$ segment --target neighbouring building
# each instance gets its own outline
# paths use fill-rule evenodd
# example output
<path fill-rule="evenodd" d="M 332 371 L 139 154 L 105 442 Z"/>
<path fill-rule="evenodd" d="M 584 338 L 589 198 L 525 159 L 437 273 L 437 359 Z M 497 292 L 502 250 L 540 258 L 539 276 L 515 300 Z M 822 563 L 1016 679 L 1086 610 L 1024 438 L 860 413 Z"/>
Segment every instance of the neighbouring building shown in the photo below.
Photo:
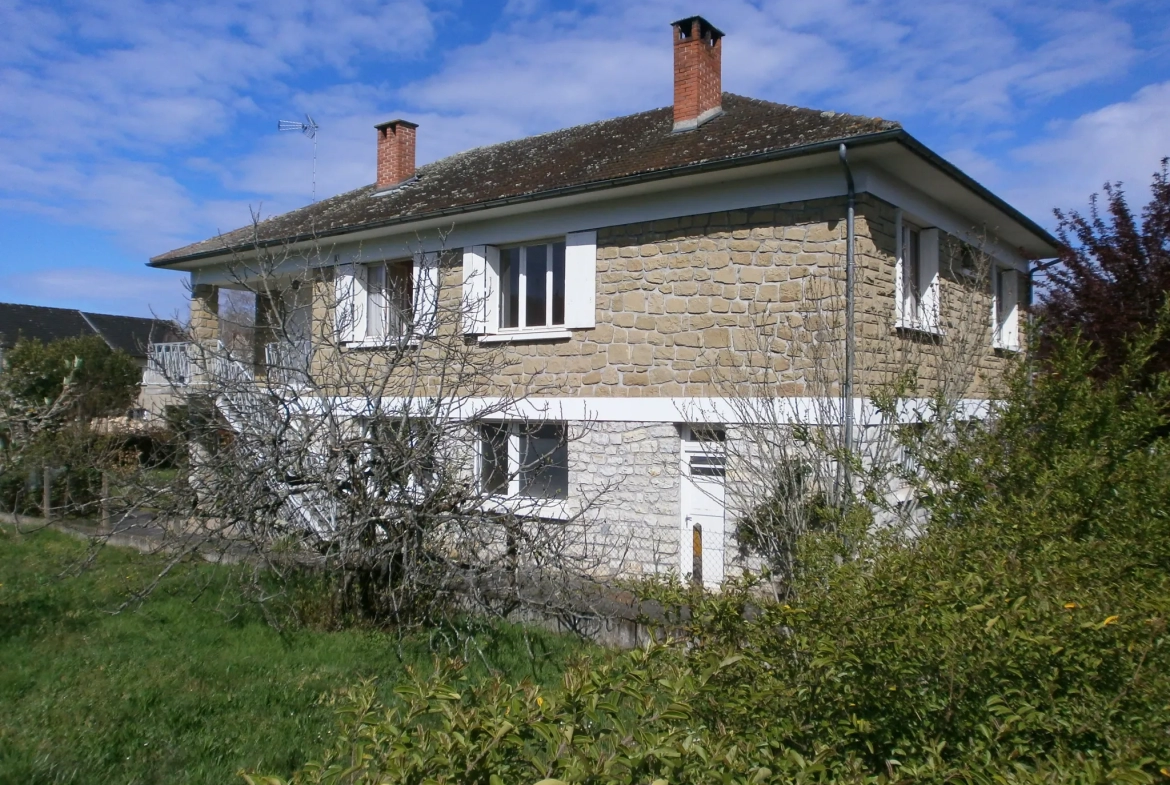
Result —
<path fill-rule="evenodd" d="M 143 370 L 143 381 L 137 404 L 140 414 L 161 414 L 164 400 L 170 394 L 162 380 L 153 376 L 149 367 L 148 355 L 153 345 L 178 341 L 182 331 L 172 322 L 151 318 L 95 313 L 80 310 L 0 302 L 0 357 L 20 339 L 36 339 L 45 343 L 66 338 L 99 336 L 111 349 L 121 351 L 133 358 Z"/>
<path fill-rule="evenodd" d="M 255 373 L 294 355 L 307 375 L 327 374 L 328 360 L 361 364 L 372 348 L 417 343 L 420 353 L 435 330 L 459 330 L 466 346 L 503 357 L 492 377 L 495 393 L 527 395 L 525 412 L 501 413 L 482 428 L 474 476 L 503 500 L 536 493 L 567 504 L 606 485 L 610 493 L 597 525 L 635 529 L 648 544 L 634 570 L 691 572 L 694 545 L 717 560 L 704 577 L 717 582 L 733 559 L 734 516 L 725 510 L 724 472 L 703 441 L 725 439 L 737 423 L 721 368 L 762 367 L 771 375 L 773 395 L 793 401 L 843 394 L 841 369 L 824 358 L 841 336 L 849 231 L 854 231 L 855 373 L 853 395 L 860 399 L 912 361 L 924 396 L 945 381 L 944 355 L 965 341 L 972 368 L 965 395 L 986 398 L 1022 343 L 1030 261 L 1056 255 L 1055 241 L 1045 230 L 889 120 L 794 107 L 722 92 L 722 32 L 700 16 L 670 26 L 674 60 L 674 102 L 671 106 L 474 149 L 419 167 L 414 162 L 418 125 L 399 119 L 376 126 L 374 183 L 247 227 L 159 255 L 149 264 L 191 274 L 193 340 L 216 342 L 218 289 L 247 286 L 248 271 L 266 276 L 256 313 L 278 313 L 281 335 L 255 345 Z M 507 471 L 531 453 L 545 457 L 540 483 Z M 459 322 L 442 327 L 434 316 L 446 303 L 471 304 Z M 850 183 L 854 189 L 855 217 L 849 222 Z M 275 254 L 284 262 L 260 271 Z M 761 362 L 736 360 L 755 351 Z M 540 429 L 516 424 L 541 419 Z M 768 345 L 755 344 L 764 326 Z"/>

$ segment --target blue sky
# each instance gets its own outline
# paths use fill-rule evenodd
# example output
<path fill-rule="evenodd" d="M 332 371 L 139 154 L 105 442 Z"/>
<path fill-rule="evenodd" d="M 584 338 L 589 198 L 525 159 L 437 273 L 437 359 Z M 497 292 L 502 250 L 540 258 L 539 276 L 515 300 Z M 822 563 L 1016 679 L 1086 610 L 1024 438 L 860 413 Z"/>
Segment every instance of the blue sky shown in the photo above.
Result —
<path fill-rule="evenodd" d="M 134 0 L 46 3 L 0 1 L 0 299 L 122 313 L 171 315 L 185 307 L 181 275 L 144 268 L 148 256 L 246 224 L 252 208 L 270 216 L 310 200 L 312 143 L 297 134 L 277 134 L 275 122 L 311 113 L 319 123 L 318 196 L 330 195 L 374 181 L 374 123 L 401 116 L 419 123 L 419 163 L 474 146 L 665 105 L 671 101 L 670 21 L 700 12 L 724 31 L 724 90 L 782 102 L 897 119 L 920 139 L 1049 227 L 1052 206 L 1079 207 L 1107 180 L 1123 180 L 1137 205 L 1145 202 L 1150 176 L 1170 149 L 1170 4 L 1164 0 L 924 2 L 920 0 L 713 0 L 457 2 L 453 0 L 321 0 L 161 2 Z"/>

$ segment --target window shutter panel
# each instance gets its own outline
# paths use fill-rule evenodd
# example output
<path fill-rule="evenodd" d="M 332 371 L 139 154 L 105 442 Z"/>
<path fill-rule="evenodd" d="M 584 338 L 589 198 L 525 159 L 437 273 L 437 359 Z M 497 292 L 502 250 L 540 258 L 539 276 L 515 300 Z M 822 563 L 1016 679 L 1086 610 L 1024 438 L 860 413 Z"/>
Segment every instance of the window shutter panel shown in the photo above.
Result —
<path fill-rule="evenodd" d="M 905 311 L 905 303 L 903 262 L 905 245 L 904 240 L 904 228 L 902 218 L 902 212 L 899 208 L 895 214 L 895 268 L 894 272 L 895 294 L 895 327 L 907 327 L 908 321 Z"/>
<path fill-rule="evenodd" d="M 1018 272 L 1014 270 L 1004 270 L 1002 293 L 1004 301 L 1002 311 L 1004 317 L 1001 332 L 1001 344 L 1004 348 L 1013 349 L 1019 348 L 1019 334 L 1018 303 L 1019 299 Z"/>
<path fill-rule="evenodd" d="M 414 315 L 414 331 L 418 336 L 431 336 L 436 330 L 440 283 L 439 278 L 440 272 L 439 253 L 419 253 L 414 255 L 414 301 L 412 310 Z"/>
<path fill-rule="evenodd" d="M 500 323 L 499 311 L 501 286 L 500 281 L 500 259 L 499 248 L 494 246 L 480 246 L 484 249 L 485 267 L 485 289 L 483 301 L 484 313 L 484 327 L 487 334 L 498 332 Z"/>
<path fill-rule="evenodd" d="M 565 328 L 591 328 L 595 326 L 596 314 L 596 231 L 585 231 L 567 234 L 566 239 L 565 276 Z"/>
<path fill-rule="evenodd" d="M 486 247 L 481 245 L 465 248 L 463 255 L 463 313 L 464 333 L 472 335 L 487 333 L 487 307 L 486 298 L 488 289 Z"/>
<path fill-rule="evenodd" d="M 936 331 L 940 329 L 940 287 L 939 272 L 940 234 L 937 228 L 922 230 L 920 234 L 921 249 L 920 266 L 920 289 L 921 293 L 920 314 L 920 325 L 924 330 Z"/>
<path fill-rule="evenodd" d="M 362 341 L 365 336 L 365 266 L 350 264 L 335 267 L 335 308 L 334 319 L 336 338 L 340 343 L 350 343 Z"/>

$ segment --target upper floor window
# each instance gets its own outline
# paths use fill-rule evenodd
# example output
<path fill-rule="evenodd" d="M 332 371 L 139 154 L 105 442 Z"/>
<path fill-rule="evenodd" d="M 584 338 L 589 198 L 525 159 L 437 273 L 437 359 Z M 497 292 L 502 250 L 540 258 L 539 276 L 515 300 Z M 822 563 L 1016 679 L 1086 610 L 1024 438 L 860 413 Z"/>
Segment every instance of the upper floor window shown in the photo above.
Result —
<path fill-rule="evenodd" d="M 590 328 L 595 326 L 597 250 L 595 230 L 571 233 L 549 241 L 511 246 L 476 245 L 464 248 L 463 284 L 464 333 L 481 336 L 481 340 L 514 340 L 567 337 L 570 329 Z"/>
<path fill-rule="evenodd" d="M 335 270 L 335 303 L 333 320 L 338 342 L 349 345 L 376 346 L 417 340 L 433 333 L 438 319 L 440 259 L 438 253 L 418 253 L 408 260 L 339 265 Z"/>
<path fill-rule="evenodd" d="M 993 345 L 997 348 L 1019 350 L 1019 314 L 1018 273 L 1014 268 L 996 266 L 992 268 L 993 334 Z"/>
<path fill-rule="evenodd" d="M 560 241 L 499 249 L 500 290 L 500 328 L 563 326 L 565 322 L 565 242 Z"/>
<path fill-rule="evenodd" d="M 921 297 L 921 231 L 908 225 L 904 225 L 902 231 L 902 267 L 901 271 L 902 291 L 902 311 L 904 323 L 913 323 L 917 321 Z"/>
<path fill-rule="evenodd" d="M 939 230 L 935 228 L 920 228 L 904 218 L 899 210 L 897 221 L 897 252 L 895 276 L 896 302 L 895 324 L 899 328 L 935 333 L 941 332 L 940 313 L 939 248 L 940 244 Z"/>
<path fill-rule="evenodd" d="M 411 327 L 413 291 L 413 264 L 409 261 L 401 261 L 366 265 L 366 295 L 367 299 L 366 314 L 366 337 L 370 339 L 402 338 L 409 335 Z"/>

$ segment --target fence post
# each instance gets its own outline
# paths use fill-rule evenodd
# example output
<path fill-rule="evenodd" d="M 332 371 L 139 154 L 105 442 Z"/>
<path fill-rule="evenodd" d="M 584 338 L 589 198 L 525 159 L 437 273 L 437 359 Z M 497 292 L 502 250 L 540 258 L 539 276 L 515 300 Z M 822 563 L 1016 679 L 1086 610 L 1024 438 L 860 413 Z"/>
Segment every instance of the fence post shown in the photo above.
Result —
<path fill-rule="evenodd" d="M 101 518 L 101 530 L 108 531 L 110 527 L 110 513 L 109 496 L 110 490 L 109 475 L 108 471 L 103 469 L 101 476 L 101 498 L 100 502 Z"/>
<path fill-rule="evenodd" d="M 701 525 L 696 523 L 693 527 L 692 546 L 693 553 L 692 564 L 692 579 L 695 584 L 699 586 L 703 586 L 703 560 L 702 529 Z"/>
<path fill-rule="evenodd" d="M 46 521 L 51 520 L 52 516 L 51 499 L 51 468 L 47 465 L 43 465 L 43 472 L 42 504 L 43 516 Z"/>

